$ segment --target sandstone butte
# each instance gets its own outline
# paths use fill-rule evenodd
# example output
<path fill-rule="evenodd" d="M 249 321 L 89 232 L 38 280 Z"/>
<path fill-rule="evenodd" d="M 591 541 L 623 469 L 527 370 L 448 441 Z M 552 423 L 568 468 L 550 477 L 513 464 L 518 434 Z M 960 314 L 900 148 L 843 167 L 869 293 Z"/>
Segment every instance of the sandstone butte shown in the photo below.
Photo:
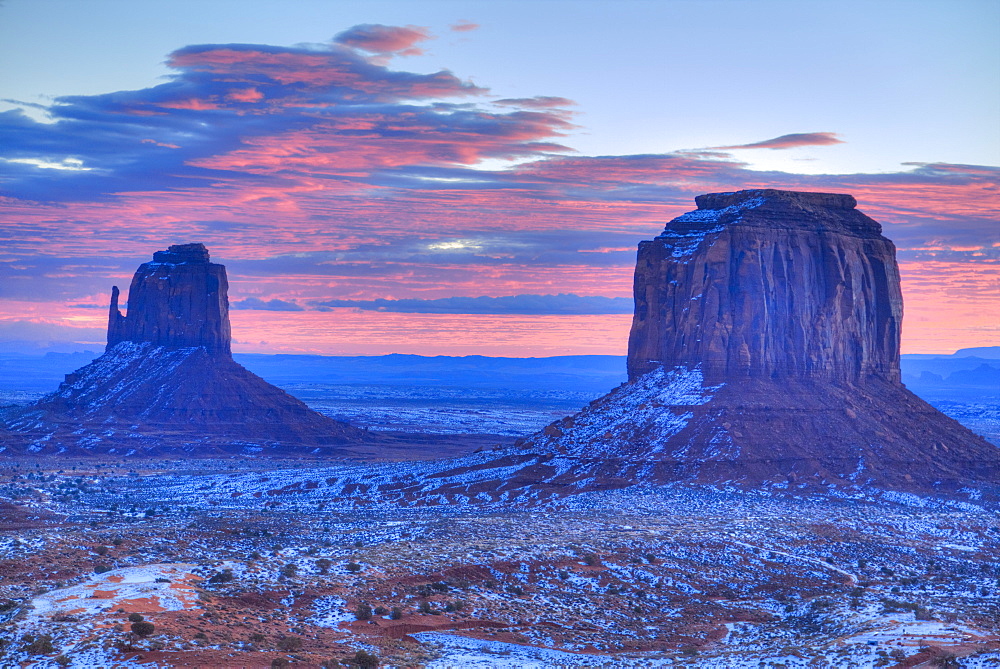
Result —
<path fill-rule="evenodd" d="M 984 485 L 996 491 L 1000 478 L 1000 449 L 918 398 L 900 382 L 900 338 L 903 308 L 894 244 L 881 234 L 881 225 L 859 211 L 851 195 L 759 189 L 697 196 L 697 209 L 672 220 L 656 238 L 639 244 L 634 283 L 635 310 L 628 348 L 629 383 L 518 445 L 524 450 L 567 455 L 577 459 L 572 476 L 591 470 L 596 485 L 638 481 L 664 482 L 681 480 L 746 485 L 874 485 L 889 488 L 947 492 Z"/>
<path fill-rule="evenodd" d="M 241 447 L 251 453 L 270 447 L 320 447 L 320 452 L 336 454 L 336 447 L 368 441 L 368 433 L 310 410 L 304 403 L 243 368 L 232 359 L 226 271 L 223 265 L 210 262 L 208 250 L 201 244 L 183 244 L 155 253 L 152 261 L 139 266 L 130 284 L 128 316 L 122 315 L 118 306 L 119 288 L 112 288 L 106 352 L 91 363 L 69 375 L 55 392 L 7 417 L 7 427 L 27 439 L 29 452 L 107 452 L 154 455 L 180 450 L 200 455 Z"/>

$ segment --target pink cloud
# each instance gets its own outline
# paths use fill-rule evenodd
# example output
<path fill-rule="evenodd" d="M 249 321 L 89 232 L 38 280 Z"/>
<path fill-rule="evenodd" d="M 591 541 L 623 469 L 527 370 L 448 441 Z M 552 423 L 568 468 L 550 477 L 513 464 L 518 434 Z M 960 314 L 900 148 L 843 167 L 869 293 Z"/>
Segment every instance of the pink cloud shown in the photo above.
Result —
<path fill-rule="evenodd" d="M 561 109 L 571 102 L 556 96 L 498 100 L 511 110 L 448 100 L 485 93 L 445 71 L 428 75 L 390 70 L 341 45 L 322 50 L 252 45 L 205 45 L 180 49 L 170 59 L 177 72 L 170 82 L 145 90 L 66 99 L 53 108 L 58 122 L 45 125 L 7 114 L 4 151 L 35 151 L 52 146 L 99 169 L 77 175 L 26 167 L 13 179 L 0 221 L 5 254 L 0 263 L 0 318 L 27 320 L 44 313 L 69 327 L 100 327 L 100 309 L 82 313 L 65 305 L 101 298 L 112 283 L 125 284 L 133 268 L 166 243 L 194 240 L 208 243 L 214 258 L 229 265 L 233 293 L 306 303 L 310 299 L 545 294 L 629 296 L 635 242 L 657 235 L 666 221 L 692 208 L 696 194 L 761 187 L 852 193 L 900 248 L 908 301 L 904 344 L 911 352 L 938 340 L 938 348 L 986 343 L 996 285 L 995 211 L 1000 169 L 920 162 L 894 174 L 807 175 L 753 171 L 721 150 L 621 156 L 559 156 L 561 139 L 572 127 Z M 275 341 L 273 311 L 233 316 L 251 334 L 242 340 L 269 340 L 273 349 L 386 353 L 413 344 L 415 353 L 484 352 L 515 354 L 621 351 L 627 326 L 602 316 L 572 325 L 602 333 L 579 345 L 556 336 L 568 321 L 480 321 L 396 315 L 391 327 L 370 313 L 337 330 L 331 315 L 280 312 L 281 341 Z M 807 133 L 732 148 L 781 148 L 838 143 L 833 133 Z M 496 157 L 527 160 L 509 170 L 482 170 L 482 162 Z M 397 36 L 382 47 L 412 49 L 417 40 Z M 527 331 L 505 336 L 502 329 L 516 326 Z"/>
<path fill-rule="evenodd" d="M 766 149 L 778 150 L 809 146 L 823 146 L 844 143 L 834 132 L 816 132 L 814 133 L 796 133 L 784 135 L 771 139 L 748 144 L 716 147 L 712 148 L 723 150 L 767 148 Z"/>
<path fill-rule="evenodd" d="M 450 30 L 457 32 L 469 32 L 477 29 L 481 26 L 476 23 L 468 21 L 459 21 L 449 26 Z"/>
<path fill-rule="evenodd" d="M 433 38 L 428 28 L 410 25 L 404 27 L 375 24 L 362 24 L 351 28 L 338 34 L 333 41 L 350 47 L 357 48 L 376 54 L 409 55 L 421 55 L 424 51 L 414 45 Z"/>

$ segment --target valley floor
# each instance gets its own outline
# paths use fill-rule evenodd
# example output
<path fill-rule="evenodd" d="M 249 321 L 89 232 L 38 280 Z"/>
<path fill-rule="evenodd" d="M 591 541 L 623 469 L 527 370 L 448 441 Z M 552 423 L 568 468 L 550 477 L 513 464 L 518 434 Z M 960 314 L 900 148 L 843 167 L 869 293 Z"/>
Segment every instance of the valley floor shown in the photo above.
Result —
<path fill-rule="evenodd" d="M 466 667 L 631 666 L 759 667 L 1000 666 L 1000 523 L 995 510 L 901 495 L 852 499 L 676 486 L 581 494 L 531 508 L 489 510 L 458 506 L 413 508 L 347 507 L 316 489 L 298 499 L 295 490 L 236 500 L 222 484 L 238 463 L 227 461 L 180 462 L 66 461 L 53 471 L 44 462 L 7 461 L 0 478 L 0 666 L 285 666 L 324 666 L 369 652 L 388 666 Z M 289 476 L 289 464 L 253 462 L 262 478 Z M 131 633 L 128 613 L 139 613 L 155 627 L 146 637 Z M 309 463 L 298 463 L 293 474 L 309 477 Z"/>

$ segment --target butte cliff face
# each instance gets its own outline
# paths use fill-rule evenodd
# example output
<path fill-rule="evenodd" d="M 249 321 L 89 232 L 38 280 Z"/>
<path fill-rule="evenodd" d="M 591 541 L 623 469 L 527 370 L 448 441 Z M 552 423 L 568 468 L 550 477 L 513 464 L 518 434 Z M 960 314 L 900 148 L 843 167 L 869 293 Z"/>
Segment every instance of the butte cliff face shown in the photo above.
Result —
<path fill-rule="evenodd" d="M 106 352 L 88 365 L 68 375 L 58 389 L 35 404 L 6 415 L 7 427 L 27 439 L 33 452 L 104 452 L 152 454 L 183 451 L 201 454 L 248 449 L 336 454 L 341 447 L 369 441 L 367 433 L 312 411 L 304 403 L 246 370 L 231 358 L 226 271 L 223 265 L 210 263 L 207 249 L 201 244 L 173 245 L 138 268 L 130 286 L 128 316 L 119 313 L 117 286 L 112 292 Z"/>
<path fill-rule="evenodd" d="M 227 299 L 228 284 L 225 267 L 211 262 L 206 246 L 197 244 L 171 245 L 168 250 L 154 253 L 153 261 L 141 265 L 134 275 L 129 291 L 129 317 L 122 316 L 118 307 L 119 290 L 113 286 L 109 318 L 107 351 L 122 341 L 145 342 L 169 348 L 201 347 L 210 355 L 229 355 L 231 338 Z"/>
<path fill-rule="evenodd" d="M 639 244 L 634 290 L 635 312 L 629 343 L 628 370 L 632 381 L 657 367 L 699 367 L 709 383 L 744 378 L 807 378 L 854 384 L 873 377 L 898 383 L 902 301 L 893 243 L 882 236 L 879 224 L 855 209 L 856 200 L 849 195 L 757 190 L 703 195 L 696 198 L 698 209 L 671 221 L 657 238 Z"/>

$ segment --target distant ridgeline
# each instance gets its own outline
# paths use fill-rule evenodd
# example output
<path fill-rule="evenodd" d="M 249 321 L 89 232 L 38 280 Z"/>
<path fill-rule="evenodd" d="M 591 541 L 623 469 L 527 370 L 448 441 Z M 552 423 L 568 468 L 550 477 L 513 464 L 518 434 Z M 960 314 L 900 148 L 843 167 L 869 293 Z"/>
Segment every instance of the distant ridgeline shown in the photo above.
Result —
<path fill-rule="evenodd" d="M 10 432 L 8 453 L 73 454 L 106 453 L 154 455 L 181 452 L 202 456 L 239 449 L 255 452 L 265 449 L 306 449 L 334 454 L 346 446 L 369 440 L 367 433 L 314 412 L 297 399 L 246 370 L 231 358 L 226 267 L 210 262 L 208 250 L 201 244 L 172 245 L 138 268 L 130 286 L 128 316 L 119 313 L 117 286 L 112 291 L 106 352 L 91 363 L 67 375 L 57 390 L 30 406 L 4 411 L 4 423 Z"/>

